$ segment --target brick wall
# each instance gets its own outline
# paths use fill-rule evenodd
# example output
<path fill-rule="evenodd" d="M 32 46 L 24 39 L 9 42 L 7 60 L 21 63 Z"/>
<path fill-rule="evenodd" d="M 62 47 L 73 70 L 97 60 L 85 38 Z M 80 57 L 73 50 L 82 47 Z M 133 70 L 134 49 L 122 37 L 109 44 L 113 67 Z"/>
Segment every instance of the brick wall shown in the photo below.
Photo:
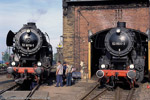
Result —
<path fill-rule="evenodd" d="M 74 63 L 74 25 L 75 25 L 74 21 L 75 23 L 74 19 L 75 15 L 74 17 L 74 9 L 75 8 L 71 7 L 69 9 L 68 7 L 67 14 L 68 12 L 67 16 L 63 16 L 63 55 L 64 61 L 66 61 L 68 63 L 73 65 Z M 65 9 L 64 12 L 65 14 Z"/>

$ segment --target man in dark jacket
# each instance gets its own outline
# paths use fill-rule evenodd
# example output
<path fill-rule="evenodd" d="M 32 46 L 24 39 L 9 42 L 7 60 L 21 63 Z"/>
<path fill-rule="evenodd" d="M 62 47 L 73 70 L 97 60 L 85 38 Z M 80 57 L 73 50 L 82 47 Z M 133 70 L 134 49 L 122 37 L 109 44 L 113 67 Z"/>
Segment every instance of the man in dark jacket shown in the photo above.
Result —
<path fill-rule="evenodd" d="M 66 67 L 66 62 L 64 62 L 63 65 L 63 82 L 65 85 L 66 76 L 66 74 L 65 76 L 67 65 Z"/>

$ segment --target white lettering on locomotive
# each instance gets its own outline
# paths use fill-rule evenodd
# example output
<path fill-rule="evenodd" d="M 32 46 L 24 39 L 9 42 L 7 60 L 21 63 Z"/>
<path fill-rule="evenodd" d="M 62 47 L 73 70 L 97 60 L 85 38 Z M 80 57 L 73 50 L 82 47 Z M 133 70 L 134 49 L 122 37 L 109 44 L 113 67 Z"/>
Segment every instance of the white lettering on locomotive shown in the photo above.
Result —
<path fill-rule="evenodd" d="M 112 42 L 112 43 L 113 46 L 118 45 L 116 46 L 121 45 L 126 45 L 125 42 Z"/>
<path fill-rule="evenodd" d="M 34 47 L 34 44 L 26 44 L 22 43 L 22 47 Z"/>

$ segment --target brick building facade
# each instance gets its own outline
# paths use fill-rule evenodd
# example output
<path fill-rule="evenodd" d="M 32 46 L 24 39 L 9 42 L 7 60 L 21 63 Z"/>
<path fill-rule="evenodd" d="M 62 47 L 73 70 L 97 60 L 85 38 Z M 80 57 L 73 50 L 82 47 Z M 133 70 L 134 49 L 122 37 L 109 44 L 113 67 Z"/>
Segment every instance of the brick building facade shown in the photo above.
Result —
<path fill-rule="evenodd" d="M 118 3 L 111 1 L 111 2 L 103 0 L 97 1 L 92 1 L 87 0 L 80 2 L 74 2 L 77 0 L 63 0 L 63 55 L 64 61 L 68 62 L 73 65 L 79 70 L 81 69 L 80 66 L 80 62 L 82 61 L 84 62 L 86 67 L 88 66 L 88 32 L 90 31 L 94 34 L 99 31 L 109 28 L 114 27 L 116 27 L 117 22 L 120 21 L 126 22 L 128 28 L 139 30 L 146 33 L 148 29 L 150 24 L 149 19 L 149 7 L 148 0 L 142 0 L 142 2 L 133 2 L 126 0 L 126 2 L 116 2 Z"/>

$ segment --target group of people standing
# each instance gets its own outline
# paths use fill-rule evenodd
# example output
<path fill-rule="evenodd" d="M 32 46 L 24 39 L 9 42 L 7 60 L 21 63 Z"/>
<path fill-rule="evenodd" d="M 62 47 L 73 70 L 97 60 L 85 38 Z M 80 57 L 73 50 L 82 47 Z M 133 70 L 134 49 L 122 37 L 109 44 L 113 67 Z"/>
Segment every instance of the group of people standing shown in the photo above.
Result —
<path fill-rule="evenodd" d="M 65 62 L 64 61 L 63 66 L 59 60 L 57 64 L 56 75 L 56 80 L 57 82 L 56 87 L 59 87 L 59 83 L 62 88 L 63 86 L 63 84 L 66 83 L 66 86 L 71 86 L 72 72 L 73 72 L 72 67 L 71 65 L 67 65 L 69 64 Z"/>

